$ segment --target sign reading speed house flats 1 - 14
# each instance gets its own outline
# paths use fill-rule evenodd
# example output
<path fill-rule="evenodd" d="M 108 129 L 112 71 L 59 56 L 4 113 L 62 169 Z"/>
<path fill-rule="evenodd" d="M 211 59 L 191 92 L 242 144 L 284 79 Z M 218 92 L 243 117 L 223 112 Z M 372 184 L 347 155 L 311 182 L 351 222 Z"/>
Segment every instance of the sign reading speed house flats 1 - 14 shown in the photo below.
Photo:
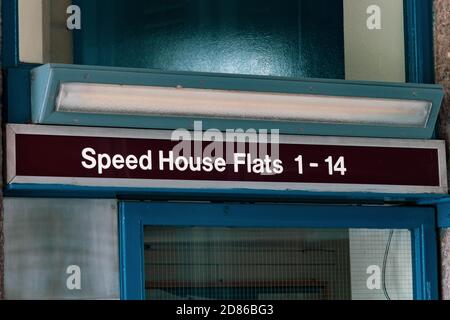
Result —
<path fill-rule="evenodd" d="M 440 141 L 407 140 L 297 136 L 283 136 L 269 137 L 266 132 L 262 134 L 234 133 L 231 138 L 217 131 L 209 132 L 122 129 L 20 125 L 7 125 L 7 183 L 12 184 L 52 184 L 128 188 L 197 188 L 290 190 L 344 192 L 415 193 L 447 193 L 444 143 Z"/>

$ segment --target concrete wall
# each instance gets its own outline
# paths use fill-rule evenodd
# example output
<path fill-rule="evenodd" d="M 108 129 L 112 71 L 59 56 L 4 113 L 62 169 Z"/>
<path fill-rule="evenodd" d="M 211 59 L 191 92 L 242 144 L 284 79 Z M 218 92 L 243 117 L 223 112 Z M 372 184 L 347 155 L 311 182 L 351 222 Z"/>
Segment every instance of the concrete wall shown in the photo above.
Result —
<path fill-rule="evenodd" d="M 18 4 L 19 14 L 19 60 L 28 63 L 72 63 L 73 58 L 72 55 L 73 50 L 72 45 L 72 33 L 66 27 L 66 10 L 71 3 L 71 0 L 19 0 Z"/>
<path fill-rule="evenodd" d="M 119 264 L 117 204 L 115 200 L 71 199 L 4 198 L 5 247 L 5 299 L 119 299 Z M 74 285 L 79 279 L 79 286 Z"/>

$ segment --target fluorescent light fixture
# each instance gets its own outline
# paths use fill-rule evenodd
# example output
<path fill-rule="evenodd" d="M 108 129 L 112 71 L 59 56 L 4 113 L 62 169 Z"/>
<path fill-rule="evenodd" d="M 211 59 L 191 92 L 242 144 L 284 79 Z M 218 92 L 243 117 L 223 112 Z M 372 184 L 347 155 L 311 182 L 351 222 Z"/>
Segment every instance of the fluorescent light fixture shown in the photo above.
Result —
<path fill-rule="evenodd" d="M 417 127 L 425 128 L 433 105 L 430 101 L 398 99 L 332 96 L 320 95 L 259 92 L 184 88 L 178 87 L 145 86 L 68 82 L 61 84 L 56 102 L 56 111 L 65 112 L 154 116 L 168 116 L 206 118 L 291 121 L 308 122 Z"/>

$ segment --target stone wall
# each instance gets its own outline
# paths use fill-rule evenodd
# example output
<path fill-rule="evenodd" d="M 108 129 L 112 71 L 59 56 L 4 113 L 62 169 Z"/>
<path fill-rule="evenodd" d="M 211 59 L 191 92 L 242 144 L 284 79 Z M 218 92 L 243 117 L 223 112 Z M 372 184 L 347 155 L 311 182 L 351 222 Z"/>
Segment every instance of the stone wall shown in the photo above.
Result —
<path fill-rule="evenodd" d="M 439 132 L 440 138 L 445 139 L 447 143 L 447 163 L 450 164 L 450 133 L 449 126 L 450 104 L 450 0 L 434 0 L 434 14 L 435 60 L 435 69 L 436 83 L 443 85 L 446 92 L 439 120 L 440 128 Z M 441 276 L 442 298 L 446 300 L 450 300 L 450 229 L 443 229 L 441 232 Z M 447 165 L 447 170 L 448 172 L 449 165 Z"/>
<path fill-rule="evenodd" d="M 435 55 L 435 74 L 436 82 L 444 86 L 446 93 L 441 111 L 440 120 L 440 136 L 448 142 L 450 141 L 448 121 L 450 112 L 450 0 L 434 0 L 434 25 L 435 49 L 434 47 Z"/>

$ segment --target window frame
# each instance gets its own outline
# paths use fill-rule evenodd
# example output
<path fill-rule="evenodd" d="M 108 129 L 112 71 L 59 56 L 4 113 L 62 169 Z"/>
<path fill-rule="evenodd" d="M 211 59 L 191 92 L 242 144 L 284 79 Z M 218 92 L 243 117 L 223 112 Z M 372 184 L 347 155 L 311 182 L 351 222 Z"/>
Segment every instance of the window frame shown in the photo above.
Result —
<path fill-rule="evenodd" d="M 357 206 L 343 205 L 268 204 L 256 203 L 252 204 L 221 203 L 120 202 L 119 209 L 120 287 L 122 300 L 145 300 L 144 275 L 144 225 L 165 226 L 234 227 L 290 228 L 294 227 L 311 228 L 354 228 L 377 229 L 407 229 L 411 231 L 414 300 L 436 300 L 439 296 L 438 289 L 436 232 L 435 227 L 435 209 L 430 207 Z"/>
<path fill-rule="evenodd" d="M 433 12 L 433 0 L 404 0 L 404 15 L 405 37 L 405 45 L 406 81 L 410 83 L 435 83 L 434 67 Z"/>

